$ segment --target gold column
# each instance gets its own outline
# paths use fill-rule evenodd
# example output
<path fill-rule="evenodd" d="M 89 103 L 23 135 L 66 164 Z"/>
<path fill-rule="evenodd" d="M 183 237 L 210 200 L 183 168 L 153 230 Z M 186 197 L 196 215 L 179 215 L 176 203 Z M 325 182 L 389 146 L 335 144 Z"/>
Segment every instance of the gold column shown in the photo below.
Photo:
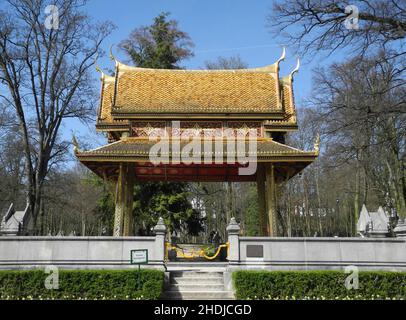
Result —
<path fill-rule="evenodd" d="M 123 199 L 124 171 L 123 173 L 124 168 L 124 164 L 120 162 L 119 169 L 119 173 L 116 184 L 115 197 L 115 210 L 114 223 L 113 236 L 117 237 L 122 235 L 123 231 L 123 205 L 124 207 Z"/>
<path fill-rule="evenodd" d="M 127 236 L 132 235 L 132 215 L 133 197 L 134 177 L 135 173 L 133 164 L 120 163 L 119 168 L 119 173 L 116 185 L 115 204 L 115 212 L 114 223 L 113 236 Z"/>
<path fill-rule="evenodd" d="M 258 206 L 259 211 L 259 215 L 260 236 L 264 236 L 268 235 L 268 223 L 266 205 L 265 197 L 266 193 L 265 184 L 265 171 L 264 164 L 258 162 L 257 167 L 257 171 L 256 175 L 257 181 Z"/>
<path fill-rule="evenodd" d="M 125 193 L 125 202 L 126 200 L 124 215 L 123 232 L 123 236 L 130 236 L 134 235 L 133 224 L 133 212 L 132 214 L 133 206 L 134 188 L 135 172 L 135 168 L 134 164 L 128 163 L 126 170 L 126 179 L 125 186 L 126 184 Z"/>
<path fill-rule="evenodd" d="M 266 205 L 268 216 L 268 236 L 277 236 L 276 205 L 276 199 L 275 176 L 275 170 L 273 164 L 266 164 L 265 168 L 266 184 Z"/>

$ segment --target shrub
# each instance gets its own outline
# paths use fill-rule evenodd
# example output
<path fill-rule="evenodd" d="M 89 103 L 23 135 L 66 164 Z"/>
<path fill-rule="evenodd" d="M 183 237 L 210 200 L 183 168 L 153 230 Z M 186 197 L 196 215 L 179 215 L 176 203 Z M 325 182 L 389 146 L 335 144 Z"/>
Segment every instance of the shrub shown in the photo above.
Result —
<path fill-rule="evenodd" d="M 140 271 L 136 270 L 60 270 L 59 275 L 59 289 L 49 290 L 45 288 L 45 278 L 50 275 L 45 273 L 41 270 L 13 271 L 0 271 L 0 299 L 104 299 L 108 300 L 117 299 L 158 299 L 162 293 L 164 280 L 164 273 L 158 270 L 144 269 Z"/>
<path fill-rule="evenodd" d="M 359 272 L 359 289 L 348 290 L 345 285 L 345 279 L 350 275 L 340 271 L 237 271 L 233 273 L 233 278 L 237 299 L 344 299 L 406 299 L 406 273 L 402 272 Z"/>

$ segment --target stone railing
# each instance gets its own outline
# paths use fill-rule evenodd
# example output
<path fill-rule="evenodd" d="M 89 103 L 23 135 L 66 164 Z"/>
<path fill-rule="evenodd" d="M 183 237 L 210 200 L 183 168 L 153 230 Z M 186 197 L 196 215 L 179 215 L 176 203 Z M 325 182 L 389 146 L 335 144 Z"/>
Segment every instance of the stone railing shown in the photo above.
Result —
<path fill-rule="evenodd" d="M 130 251 L 137 249 L 147 249 L 149 262 L 145 267 L 158 268 L 164 268 L 165 239 L 166 228 L 161 218 L 154 230 L 156 236 L 130 237 L 48 237 L 14 236 L 0 237 L 0 269 L 21 269 L 42 267 L 48 265 L 53 265 L 65 268 L 80 268 L 82 269 L 115 268 L 119 269 L 136 267 L 130 264 Z"/>
<path fill-rule="evenodd" d="M 330 269 L 342 269 L 347 266 L 354 265 L 364 270 L 383 270 L 406 271 L 406 240 L 402 238 L 319 238 L 299 238 L 243 237 L 239 236 L 240 228 L 233 218 L 227 228 L 230 247 L 229 260 L 230 268 L 283 270 Z"/>

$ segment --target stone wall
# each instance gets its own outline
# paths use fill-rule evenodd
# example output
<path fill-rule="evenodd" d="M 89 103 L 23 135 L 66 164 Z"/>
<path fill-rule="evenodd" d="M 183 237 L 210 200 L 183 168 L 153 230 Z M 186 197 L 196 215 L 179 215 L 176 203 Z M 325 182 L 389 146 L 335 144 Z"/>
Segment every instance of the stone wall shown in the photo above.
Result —
<path fill-rule="evenodd" d="M 298 269 L 302 270 L 311 269 L 342 269 L 346 266 L 353 265 L 365 270 L 402 270 L 406 271 L 406 240 L 388 239 L 350 238 L 267 238 L 241 237 L 239 243 L 240 259 L 239 264 L 254 267 L 265 267 L 271 269 L 286 269 L 291 270 Z"/>
<path fill-rule="evenodd" d="M 109 268 L 115 268 L 119 269 L 136 267 L 130 264 L 130 251 L 136 249 L 148 249 L 149 262 L 148 267 L 160 268 L 163 267 L 164 248 L 164 241 L 158 237 L 83 237 L 11 237 L 0 237 L 0 269 L 20 269 L 42 267 L 46 265 L 54 265 L 69 269 L 74 268 L 88 269 Z"/>
<path fill-rule="evenodd" d="M 240 237 L 238 224 L 233 220 L 228 228 L 230 247 L 230 267 L 238 269 L 298 270 L 325 270 L 330 269 L 343 270 L 346 266 L 355 265 L 361 270 L 375 270 L 406 271 L 406 240 L 399 238 L 298 238 Z"/>
<path fill-rule="evenodd" d="M 233 218 L 227 229 L 230 248 L 228 257 L 230 272 L 234 269 L 304 270 L 311 270 L 342 269 L 347 266 L 354 265 L 363 270 L 379 270 L 406 271 L 406 240 L 402 238 L 299 238 L 243 237 L 239 236 L 240 228 Z M 136 249 L 148 249 L 149 263 L 146 267 L 164 269 L 165 243 L 165 237 L 166 229 L 161 218 L 155 229 L 156 235 L 151 237 L 18 237 L 14 236 L 0 237 L 0 269 L 19 269 L 41 267 L 48 265 L 54 265 L 66 268 L 79 268 L 83 269 L 112 268 L 122 269 L 136 267 L 130 264 L 130 251 Z"/>

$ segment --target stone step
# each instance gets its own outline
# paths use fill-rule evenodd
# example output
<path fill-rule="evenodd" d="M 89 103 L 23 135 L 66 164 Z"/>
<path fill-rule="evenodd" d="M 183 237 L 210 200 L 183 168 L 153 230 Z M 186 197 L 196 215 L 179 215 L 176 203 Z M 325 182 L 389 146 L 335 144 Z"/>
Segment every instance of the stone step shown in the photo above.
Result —
<path fill-rule="evenodd" d="M 183 299 L 188 300 L 221 300 L 225 299 L 229 300 L 234 298 L 233 293 L 224 289 L 224 273 L 218 270 L 204 271 L 193 269 L 195 270 L 186 270 L 170 271 L 170 280 L 169 285 L 162 298 L 167 299 L 179 300 Z"/>
<path fill-rule="evenodd" d="M 224 280 L 222 276 L 220 277 L 207 277 L 203 278 L 197 277 L 179 277 L 171 278 L 170 283 L 173 284 L 223 284 Z"/>
<path fill-rule="evenodd" d="M 217 284 L 197 283 L 191 283 L 189 284 L 173 284 L 169 287 L 169 291 L 184 292 L 189 292 L 189 291 L 193 292 L 198 291 L 202 292 L 211 291 L 223 291 L 224 289 L 224 285 L 223 283 Z"/>
<path fill-rule="evenodd" d="M 233 293 L 228 291 L 184 291 L 180 292 L 172 291 L 166 291 L 162 298 L 164 299 L 173 300 L 182 300 L 180 299 L 187 300 L 230 300 L 234 299 Z"/>
<path fill-rule="evenodd" d="M 169 271 L 176 271 L 177 269 L 181 270 L 190 269 L 201 269 L 210 270 L 217 269 L 224 270 L 228 267 L 228 262 L 208 261 L 192 261 L 187 261 L 177 262 L 171 261 L 167 262 L 166 265 Z"/>
<path fill-rule="evenodd" d="M 224 273 L 220 272 L 212 272 L 192 271 L 173 271 L 175 272 L 171 272 L 171 278 L 201 278 L 205 279 L 212 278 L 222 278 Z"/>

